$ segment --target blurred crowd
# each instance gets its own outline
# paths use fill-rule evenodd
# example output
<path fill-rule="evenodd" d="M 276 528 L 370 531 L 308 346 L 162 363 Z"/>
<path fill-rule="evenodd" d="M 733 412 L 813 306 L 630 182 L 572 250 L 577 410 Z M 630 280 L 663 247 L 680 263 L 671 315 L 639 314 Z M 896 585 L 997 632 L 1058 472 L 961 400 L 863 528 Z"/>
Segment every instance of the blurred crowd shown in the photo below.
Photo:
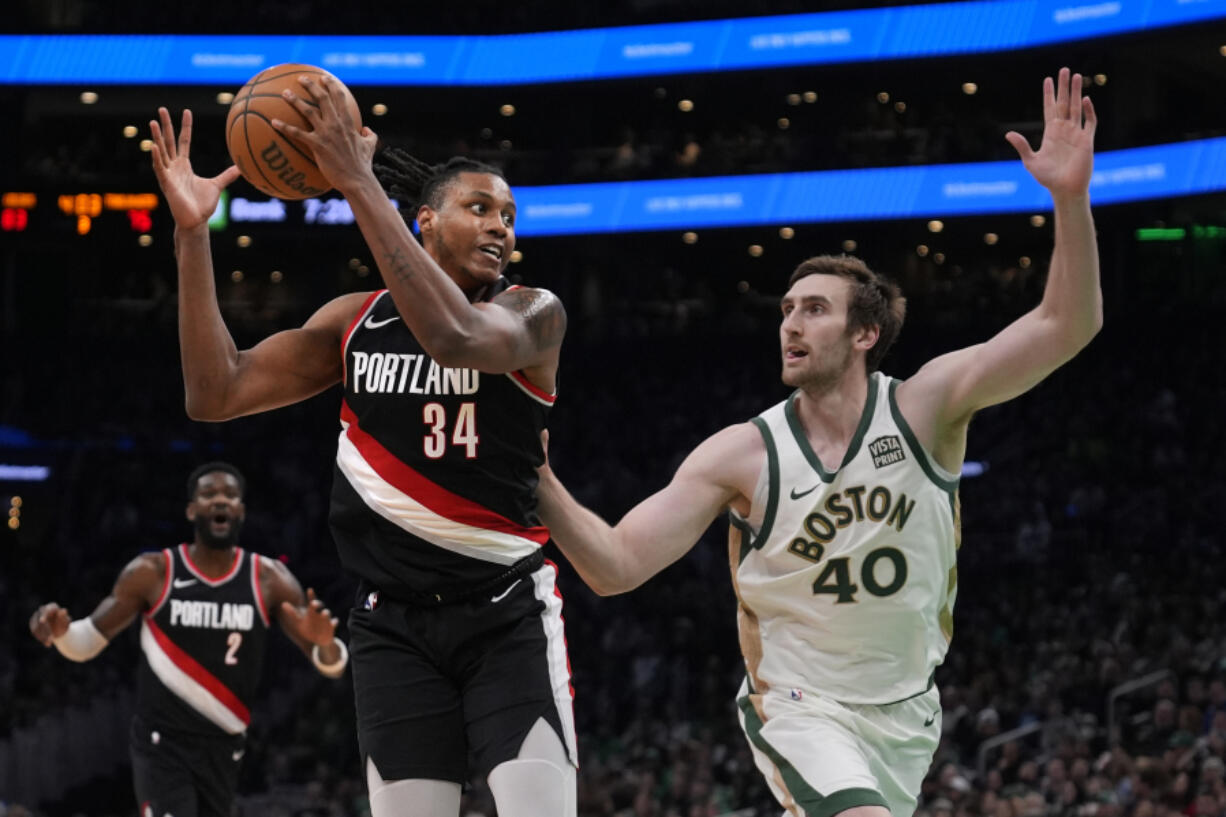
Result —
<path fill-rule="evenodd" d="M 1221 412 L 1226 389 L 1214 373 L 1223 330 L 1211 317 L 1226 301 L 1221 277 L 1171 287 L 1187 259 L 1112 252 L 1106 236 L 1107 325 L 1092 347 L 1030 394 L 982 414 L 972 425 L 968 458 L 977 467 L 962 480 L 963 532 L 954 642 L 937 680 L 943 692 L 943 739 L 918 807 L 921 817 L 1202 817 L 1226 816 L 1226 631 L 1219 513 L 1226 503 Z M 0 424 L 5 455 L 52 464 L 52 481 L 23 487 L 23 526 L 0 536 L 0 783 L 7 815 L 111 815 L 132 809 L 122 732 L 92 776 L 39 801 L 18 797 L 68 722 L 114 724 L 129 707 L 138 640 L 127 633 L 90 664 L 74 665 L 30 639 L 25 623 L 38 602 L 56 598 L 78 617 L 92 609 L 133 554 L 186 539 L 182 477 L 198 462 L 219 457 L 239 464 L 250 481 L 244 545 L 283 559 L 336 610 L 349 605 L 354 582 L 339 573 L 325 523 L 338 400 L 333 392 L 279 412 L 219 425 L 190 423 L 183 415 L 172 306 L 164 292 L 138 321 L 97 303 L 75 307 L 71 342 L 57 359 L 37 345 L 4 363 Z M 633 594 L 605 599 L 590 593 L 559 556 L 581 757 L 579 804 L 582 817 L 756 817 L 780 813 L 750 758 L 731 700 L 742 675 L 722 524 L 716 524 L 692 552 Z M 664 483 L 692 445 L 728 423 L 744 420 L 787 395 L 778 380 L 777 311 L 768 295 L 723 302 L 705 295 L 700 275 L 644 283 L 629 274 L 616 294 L 563 292 L 573 315 L 551 424 L 553 465 L 581 500 L 612 520 Z M 286 639 L 275 638 L 243 768 L 241 813 L 293 817 L 358 817 L 366 813 L 348 683 L 320 679 Z M 966 286 L 943 286 L 949 276 L 898 265 L 912 301 L 909 322 L 883 369 L 904 377 L 934 354 L 984 338 L 1037 301 L 1042 275 L 1006 275 L 966 268 Z M 474 779 L 465 794 L 464 817 L 494 817 L 485 783 Z M 239 322 L 240 343 L 272 328 L 253 313 Z M 689 321 L 659 305 L 689 303 Z"/>

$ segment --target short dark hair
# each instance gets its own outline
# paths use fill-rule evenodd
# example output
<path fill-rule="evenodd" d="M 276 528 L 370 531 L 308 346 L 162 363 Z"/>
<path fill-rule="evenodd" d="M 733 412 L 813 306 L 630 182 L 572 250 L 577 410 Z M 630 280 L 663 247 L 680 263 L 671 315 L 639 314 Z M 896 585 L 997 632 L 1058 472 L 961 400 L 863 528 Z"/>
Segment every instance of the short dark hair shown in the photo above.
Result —
<path fill-rule="evenodd" d="M 906 300 L 897 284 L 872 270 L 859 258 L 844 254 L 815 256 L 804 261 L 795 269 L 788 281 L 789 289 L 798 281 L 807 276 L 817 274 L 835 275 L 846 279 L 851 283 L 851 296 L 848 306 L 848 329 L 853 330 L 868 326 L 877 326 L 879 330 L 878 342 L 866 354 L 866 367 L 869 372 L 875 371 L 900 333 L 906 314 Z"/>
<path fill-rule="evenodd" d="M 420 205 L 425 204 L 436 210 L 441 207 L 445 190 L 456 177 L 465 172 L 490 174 L 506 180 L 503 171 L 497 167 L 471 158 L 459 156 L 453 157 L 443 164 L 429 165 L 400 148 L 387 147 L 380 154 L 380 161 L 374 163 L 373 167 L 381 184 L 389 196 L 401 202 L 401 214 L 405 221 L 411 224 L 414 220 Z"/>
<path fill-rule="evenodd" d="M 236 466 L 222 461 L 214 461 L 200 465 L 189 474 L 187 481 L 187 497 L 190 502 L 195 499 L 200 479 L 207 474 L 215 472 L 223 472 L 234 476 L 238 483 L 241 495 L 245 496 L 246 490 L 246 479 Z"/>

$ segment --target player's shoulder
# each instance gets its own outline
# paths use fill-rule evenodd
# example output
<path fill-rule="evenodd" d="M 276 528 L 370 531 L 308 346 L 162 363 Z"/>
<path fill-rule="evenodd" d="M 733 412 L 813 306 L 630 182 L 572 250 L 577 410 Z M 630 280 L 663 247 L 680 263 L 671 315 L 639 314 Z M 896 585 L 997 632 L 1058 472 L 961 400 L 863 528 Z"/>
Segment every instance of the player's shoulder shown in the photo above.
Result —
<path fill-rule="evenodd" d="M 159 550 L 155 551 L 142 552 L 130 560 L 120 571 L 118 582 L 131 587 L 147 588 L 156 586 L 160 587 L 166 580 L 167 573 L 169 568 L 167 551 Z"/>
<path fill-rule="evenodd" d="M 345 332 L 363 309 L 380 291 L 362 291 L 344 294 L 336 297 L 326 303 L 317 310 L 307 322 L 307 326 L 321 328 L 328 327 L 341 333 Z"/>
<path fill-rule="evenodd" d="M 495 296 L 491 302 L 520 316 L 524 322 L 545 345 L 553 345 L 561 342 L 567 327 L 567 316 L 561 300 L 557 295 L 548 289 L 533 287 L 517 286 L 509 288 Z"/>
<path fill-rule="evenodd" d="M 750 421 L 727 426 L 708 437 L 694 451 L 690 458 L 721 470 L 734 468 L 757 461 L 765 452 L 765 444 L 762 436 L 757 427 Z"/>

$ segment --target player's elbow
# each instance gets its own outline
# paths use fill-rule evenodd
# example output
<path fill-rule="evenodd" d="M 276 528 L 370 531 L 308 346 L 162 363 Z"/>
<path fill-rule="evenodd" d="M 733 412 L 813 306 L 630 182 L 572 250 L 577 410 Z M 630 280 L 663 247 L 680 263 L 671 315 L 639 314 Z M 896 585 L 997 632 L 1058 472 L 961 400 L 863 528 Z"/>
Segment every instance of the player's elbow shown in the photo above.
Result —
<path fill-rule="evenodd" d="M 221 401 L 196 394 L 189 389 L 185 399 L 185 411 L 190 420 L 201 422 L 223 422 L 234 418 L 238 414 L 226 411 L 224 405 Z"/>

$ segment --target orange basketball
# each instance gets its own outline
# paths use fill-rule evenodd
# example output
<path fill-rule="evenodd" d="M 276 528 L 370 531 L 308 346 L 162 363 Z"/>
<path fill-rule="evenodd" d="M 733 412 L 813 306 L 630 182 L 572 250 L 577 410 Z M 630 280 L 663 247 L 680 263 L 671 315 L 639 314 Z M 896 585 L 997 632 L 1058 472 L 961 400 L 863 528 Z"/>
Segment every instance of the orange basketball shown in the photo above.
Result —
<path fill-rule="evenodd" d="M 245 84 L 232 101 L 226 124 L 227 143 L 231 157 L 247 181 L 266 194 L 282 199 L 297 200 L 319 195 L 330 189 L 330 185 L 319 170 L 309 147 L 299 140 L 289 138 L 272 127 L 271 120 L 276 118 L 309 130 L 311 124 L 280 94 L 287 88 L 312 105 L 317 105 L 297 79 L 304 75 L 314 78 L 328 76 L 340 84 L 351 117 L 357 127 L 361 127 L 360 111 L 349 89 L 327 71 L 312 65 L 289 63 L 264 69 Z"/>

